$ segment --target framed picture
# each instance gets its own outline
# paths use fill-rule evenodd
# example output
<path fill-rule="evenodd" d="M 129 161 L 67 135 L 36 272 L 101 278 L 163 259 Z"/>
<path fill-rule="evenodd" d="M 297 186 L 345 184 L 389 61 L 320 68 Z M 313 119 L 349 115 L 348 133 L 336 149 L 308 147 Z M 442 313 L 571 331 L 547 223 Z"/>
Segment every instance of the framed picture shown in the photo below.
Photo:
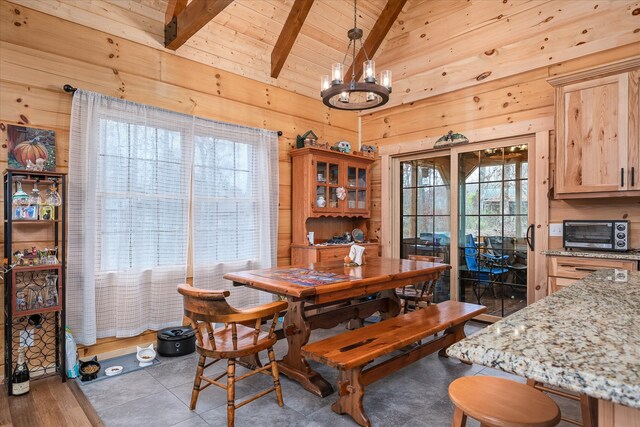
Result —
<path fill-rule="evenodd" d="M 20 215 L 19 219 L 36 220 L 38 219 L 38 207 L 34 205 L 28 205 L 30 206 L 26 206 L 20 207 Z"/>
<path fill-rule="evenodd" d="M 51 130 L 23 126 L 7 125 L 7 136 L 8 164 L 9 168 L 52 171 L 55 170 L 56 165 L 55 138 L 55 132 Z"/>
<path fill-rule="evenodd" d="M 39 219 L 42 220 L 54 220 L 55 218 L 55 210 L 53 206 L 45 205 L 44 205 L 40 207 L 39 214 Z"/>

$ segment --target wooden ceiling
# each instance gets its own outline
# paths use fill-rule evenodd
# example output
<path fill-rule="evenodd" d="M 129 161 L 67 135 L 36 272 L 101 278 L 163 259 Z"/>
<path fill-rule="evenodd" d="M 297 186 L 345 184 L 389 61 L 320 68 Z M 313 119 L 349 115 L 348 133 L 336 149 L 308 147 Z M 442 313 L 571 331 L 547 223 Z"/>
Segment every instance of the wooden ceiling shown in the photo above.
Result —
<path fill-rule="evenodd" d="M 553 0 L 407 0 L 375 55 L 377 71 L 387 68 L 393 71 L 393 94 L 387 108 L 509 76 L 622 45 L 640 41 L 639 0 L 577 0 L 560 2 Z M 348 42 L 347 32 L 353 25 L 353 2 L 349 0 L 314 0 L 277 78 L 272 78 L 272 52 L 294 4 L 294 0 L 234 0 L 173 53 L 178 55 L 263 82 L 319 99 L 320 75 L 329 73 L 332 62 L 342 62 Z M 168 0 L 12 0 L 19 4 L 160 49 L 164 49 L 164 29 Z M 363 29 L 365 40 L 387 4 L 387 0 L 358 0 L 358 26 Z M 618 23 L 615 27 L 597 24 L 604 21 Z"/>

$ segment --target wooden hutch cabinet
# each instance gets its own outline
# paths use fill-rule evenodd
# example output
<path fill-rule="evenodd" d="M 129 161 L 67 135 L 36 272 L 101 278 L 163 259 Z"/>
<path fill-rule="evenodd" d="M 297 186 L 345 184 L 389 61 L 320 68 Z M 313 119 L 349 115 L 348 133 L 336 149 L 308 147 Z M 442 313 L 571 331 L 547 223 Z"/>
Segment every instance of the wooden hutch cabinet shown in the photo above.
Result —
<path fill-rule="evenodd" d="M 555 192 L 556 198 L 574 198 L 624 196 L 640 196 L 640 98 L 639 93 L 640 59 L 634 59 L 570 75 L 557 77 L 548 80 L 556 89 L 556 111 Z"/>
<path fill-rule="evenodd" d="M 292 233 L 291 258 L 292 264 L 301 264 L 341 259 L 349 253 L 350 245 L 328 245 L 324 243 L 334 236 L 340 236 L 357 228 L 363 230 L 365 238 L 369 238 L 367 231 L 368 219 L 371 214 L 371 169 L 374 159 L 312 147 L 291 150 L 292 162 L 292 220 L 293 224 Z M 366 247 L 365 256 L 378 256 L 378 243 L 367 241 L 361 245 Z M 307 236 L 309 232 L 314 232 L 314 245 L 310 245 Z"/>

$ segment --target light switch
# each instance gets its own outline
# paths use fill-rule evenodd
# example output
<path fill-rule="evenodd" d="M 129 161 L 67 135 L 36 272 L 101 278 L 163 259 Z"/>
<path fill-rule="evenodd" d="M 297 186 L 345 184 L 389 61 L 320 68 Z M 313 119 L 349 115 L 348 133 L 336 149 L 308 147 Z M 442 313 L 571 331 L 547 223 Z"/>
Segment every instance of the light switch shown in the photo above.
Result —
<path fill-rule="evenodd" d="M 562 237 L 563 233 L 563 224 L 561 223 L 553 223 L 549 224 L 549 236 L 552 237 Z"/>

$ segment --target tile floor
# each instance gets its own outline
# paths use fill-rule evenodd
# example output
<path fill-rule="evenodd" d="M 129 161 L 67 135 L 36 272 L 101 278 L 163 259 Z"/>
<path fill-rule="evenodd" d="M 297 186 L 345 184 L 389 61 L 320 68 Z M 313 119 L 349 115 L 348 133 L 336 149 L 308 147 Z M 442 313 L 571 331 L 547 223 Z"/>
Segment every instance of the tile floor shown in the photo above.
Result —
<path fill-rule="evenodd" d="M 84 385 L 82 389 L 107 427 L 143 425 L 187 427 L 226 426 L 226 391 L 212 386 L 201 392 L 195 412 L 188 409 L 197 361 L 197 353 L 179 358 L 162 358 L 161 364 L 118 377 Z M 465 365 L 454 359 L 445 359 L 433 354 L 367 387 L 363 404 L 374 426 L 411 426 L 450 427 L 453 410 L 447 395 L 448 383 L 459 377 L 467 375 L 491 375 L 507 377 L 523 382 L 525 380 L 500 371 L 476 365 Z M 263 397 L 236 411 L 236 427 L 298 426 L 302 427 L 329 426 L 334 427 L 357 426 L 349 417 L 337 415 L 330 408 L 334 395 L 322 398 L 312 395 L 296 383 L 282 376 L 284 407 L 278 407 L 274 393 Z M 237 383 L 235 398 L 239 399 L 271 386 L 270 377 L 258 375 Z M 578 403 L 557 399 L 562 411 L 568 416 L 579 418 Z M 336 371 L 323 365 L 312 364 L 327 380 L 335 384 Z M 313 332 L 312 341 L 343 330 L 340 326 L 331 330 Z M 466 331 L 468 336 L 484 326 L 480 323 L 468 322 Z M 280 341 L 275 348 L 277 356 L 282 356 L 286 350 L 286 342 Z M 223 365 L 208 367 L 208 372 L 221 371 Z M 480 424 L 470 419 L 466 425 L 475 427 Z M 238 368 L 237 376 L 244 372 L 244 368 Z M 569 427 L 563 421 L 560 426 Z"/>

